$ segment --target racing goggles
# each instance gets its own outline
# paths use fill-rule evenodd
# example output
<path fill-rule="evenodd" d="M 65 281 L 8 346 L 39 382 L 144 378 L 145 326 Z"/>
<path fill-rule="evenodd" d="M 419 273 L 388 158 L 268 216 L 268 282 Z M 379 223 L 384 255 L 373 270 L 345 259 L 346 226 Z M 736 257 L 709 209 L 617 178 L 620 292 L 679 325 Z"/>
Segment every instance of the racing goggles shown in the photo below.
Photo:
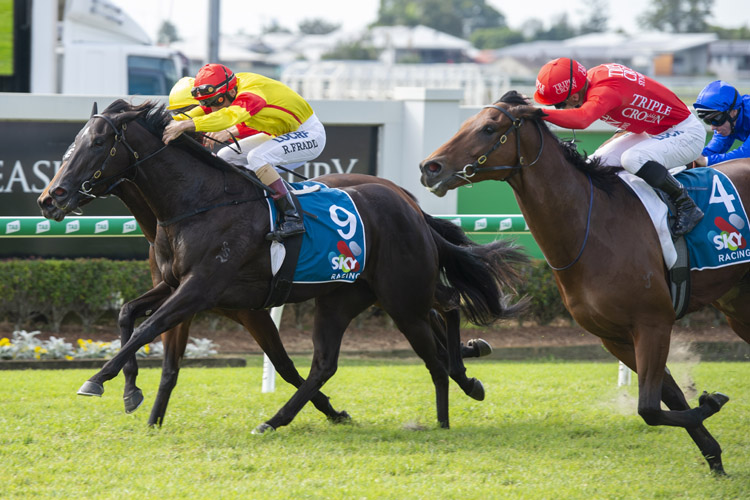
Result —
<path fill-rule="evenodd" d="M 697 112 L 698 117 L 705 123 L 709 125 L 718 127 L 730 120 L 730 115 L 728 111 L 720 111 L 709 109 L 698 109 Z"/>
<path fill-rule="evenodd" d="M 191 95 L 196 99 L 200 100 L 205 99 L 210 97 L 218 91 L 220 87 L 226 85 L 226 81 L 221 84 L 222 85 L 206 84 L 200 85 L 196 87 L 191 87 Z"/>
<path fill-rule="evenodd" d="M 201 106 L 208 107 L 218 106 L 224 103 L 226 99 L 226 95 L 223 93 L 218 93 L 208 97 L 195 97 L 198 99 Z"/>
<path fill-rule="evenodd" d="M 201 106 L 211 107 L 221 105 L 226 99 L 225 91 L 228 82 L 224 81 L 221 85 L 217 86 L 213 84 L 206 84 L 191 88 L 191 95 L 198 100 Z"/>
<path fill-rule="evenodd" d="M 225 80 L 219 84 L 204 84 L 192 87 L 191 90 L 191 95 L 200 102 L 201 105 L 209 107 L 222 104 L 226 99 L 226 92 L 230 89 L 230 84 L 235 77 L 234 73 L 227 73 L 226 68 L 223 68 L 224 72 Z"/>

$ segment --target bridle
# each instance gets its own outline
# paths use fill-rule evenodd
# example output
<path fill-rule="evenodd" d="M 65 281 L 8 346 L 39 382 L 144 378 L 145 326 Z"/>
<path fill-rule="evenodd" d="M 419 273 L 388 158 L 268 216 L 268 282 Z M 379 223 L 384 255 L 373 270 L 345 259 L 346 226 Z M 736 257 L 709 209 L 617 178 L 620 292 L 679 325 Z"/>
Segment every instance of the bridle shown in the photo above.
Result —
<path fill-rule="evenodd" d="M 525 122 L 525 118 L 516 118 L 502 107 L 495 105 L 487 105 L 482 109 L 492 108 L 501 112 L 511 120 L 511 124 L 489 150 L 485 153 L 479 156 L 473 163 L 465 165 L 462 170 L 453 174 L 453 175 L 462 179 L 468 183 L 470 188 L 472 183 L 471 178 L 478 173 L 484 172 L 506 170 L 512 170 L 511 174 L 503 180 L 506 181 L 521 170 L 524 166 L 532 166 L 540 159 L 544 146 L 544 135 L 540 124 L 535 122 L 540 138 L 540 143 L 539 150 L 534 160 L 527 165 L 525 163 L 525 159 L 520 152 L 521 140 L 519 130 Z M 484 166 L 489 156 L 502 145 L 506 143 L 511 132 L 515 132 L 516 142 L 517 160 L 515 165 L 511 166 Z"/>
<path fill-rule="evenodd" d="M 495 105 L 488 105 L 483 108 L 493 108 L 501 112 L 511 120 L 511 124 L 505 131 L 491 149 L 479 157 L 472 163 L 467 165 L 459 172 L 452 174 L 466 181 L 470 188 L 472 183 L 470 179 L 478 173 L 483 172 L 506 170 L 512 170 L 511 174 L 502 180 L 507 181 L 524 167 L 534 165 L 540 159 L 544 146 L 544 135 L 540 124 L 535 121 L 540 138 L 540 146 L 536 157 L 530 164 L 525 165 L 525 160 L 520 151 L 520 136 L 519 129 L 525 123 L 525 118 L 516 118 L 502 107 Z M 510 132 L 515 132 L 516 139 L 517 161 L 514 166 L 484 166 L 489 155 L 506 143 Z M 547 261 L 548 266 L 555 271 L 567 270 L 579 261 L 587 244 L 590 230 L 593 201 L 593 182 L 591 177 L 588 173 L 590 194 L 585 233 L 583 242 L 577 255 L 569 264 L 561 267 L 554 266 Z"/>
<path fill-rule="evenodd" d="M 142 158 L 128 142 L 125 136 L 128 124 L 123 122 L 119 130 L 113 120 L 107 116 L 95 113 L 91 118 L 102 118 L 114 132 L 114 141 L 108 155 L 103 161 L 99 169 L 95 171 L 90 179 L 83 182 L 81 186 L 80 193 L 90 198 L 96 198 L 108 195 L 117 185 L 128 179 L 132 180 L 135 176 L 137 167 L 163 151 L 170 145 L 164 145 L 155 151 Z M 241 204 L 259 199 L 254 197 L 240 200 L 234 199 L 199 208 L 163 221 L 157 221 L 159 226 L 167 226 L 184 219 L 221 207 Z M 120 171 L 112 175 L 102 177 L 108 161 L 116 156 L 118 143 L 123 144 L 136 160 Z M 91 192 L 95 187 L 115 178 L 115 182 L 111 183 L 102 194 L 96 195 Z M 273 192 L 256 178 L 243 175 L 262 190 Z M 129 178 L 124 175 L 131 170 L 132 172 Z M 186 135 L 187 140 L 194 140 Z M 243 169 L 237 169 L 241 173 Z"/>
<path fill-rule="evenodd" d="M 91 178 L 83 182 L 79 191 L 82 194 L 91 198 L 95 198 L 109 194 L 119 183 L 125 180 L 125 174 L 132 170 L 133 177 L 138 166 L 161 152 L 169 146 L 166 144 L 154 152 L 141 159 L 139 154 L 128 142 L 125 136 L 125 132 L 128 124 L 123 122 L 119 130 L 113 120 L 107 116 L 100 114 L 93 114 L 91 118 L 99 118 L 104 120 L 110 127 L 114 134 L 114 141 L 108 155 L 103 161 L 100 167 L 93 173 Z M 128 151 L 132 154 L 135 161 L 122 170 L 112 175 L 102 177 L 106 166 L 110 159 L 116 156 L 118 143 L 124 145 Z M 105 192 L 100 195 L 91 194 L 94 188 L 113 179 L 118 179 L 108 186 Z"/>

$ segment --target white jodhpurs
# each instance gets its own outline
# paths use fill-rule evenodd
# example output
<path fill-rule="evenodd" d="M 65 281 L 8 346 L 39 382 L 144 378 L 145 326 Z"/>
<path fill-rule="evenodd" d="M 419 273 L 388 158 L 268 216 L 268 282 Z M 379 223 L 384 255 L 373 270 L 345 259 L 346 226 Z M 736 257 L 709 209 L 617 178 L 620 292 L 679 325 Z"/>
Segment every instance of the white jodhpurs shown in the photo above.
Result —
<path fill-rule="evenodd" d="M 326 142 L 325 128 L 314 113 L 310 118 L 300 125 L 297 130 L 277 137 L 271 137 L 265 134 L 259 134 L 238 140 L 242 151 L 238 153 L 227 147 L 219 151 L 218 156 L 231 163 L 254 171 L 264 165 L 269 164 L 273 166 L 282 165 L 290 169 L 296 168 L 318 157 L 324 149 Z"/>
<path fill-rule="evenodd" d="M 690 163 L 700 156 L 705 145 L 706 129 L 698 118 L 691 114 L 688 118 L 664 132 L 657 135 L 627 133 L 604 144 L 594 152 L 591 157 L 600 157 L 603 165 L 616 166 L 621 166 L 630 173 L 636 174 L 646 161 L 654 161 L 660 163 L 669 170 Z"/>

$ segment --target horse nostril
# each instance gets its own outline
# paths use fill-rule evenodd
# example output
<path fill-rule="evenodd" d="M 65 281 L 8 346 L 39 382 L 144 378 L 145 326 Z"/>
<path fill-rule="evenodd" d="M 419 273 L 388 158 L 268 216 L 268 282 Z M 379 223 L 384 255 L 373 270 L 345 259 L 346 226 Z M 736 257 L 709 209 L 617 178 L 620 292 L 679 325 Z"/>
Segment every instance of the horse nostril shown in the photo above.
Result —
<path fill-rule="evenodd" d="M 435 162 L 429 162 L 426 166 L 426 168 L 429 172 L 434 174 L 435 173 L 439 172 L 442 168 L 439 163 Z"/>
<path fill-rule="evenodd" d="M 60 186 L 53 191 L 54 196 L 61 197 L 65 195 L 66 194 L 66 190 Z"/>
<path fill-rule="evenodd" d="M 53 201 L 51 197 L 47 197 L 42 201 L 42 205 L 46 207 L 50 207 L 53 205 Z"/>

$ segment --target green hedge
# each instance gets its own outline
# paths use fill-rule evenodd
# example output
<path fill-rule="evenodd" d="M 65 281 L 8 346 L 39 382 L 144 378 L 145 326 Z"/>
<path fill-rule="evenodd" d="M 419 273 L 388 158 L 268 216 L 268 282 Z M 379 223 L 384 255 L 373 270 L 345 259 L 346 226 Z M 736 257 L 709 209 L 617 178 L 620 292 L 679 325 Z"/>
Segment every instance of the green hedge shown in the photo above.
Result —
<path fill-rule="evenodd" d="M 83 325 L 87 329 L 108 311 L 117 311 L 124 300 L 132 300 L 152 287 L 148 261 L 116 261 L 104 259 L 76 259 L 72 260 L 0 260 L 0 319 L 12 322 L 17 329 L 26 326 L 43 316 L 54 331 L 58 331 L 63 320 L 71 312 L 79 316 Z"/>
<path fill-rule="evenodd" d="M 519 295 L 529 297 L 529 308 L 521 319 L 521 323 L 525 320 L 530 320 L 541 325 L 546 325 L 559 318 L 564 318 L 572 321 L 572 318 L 564 306 L 552 271 L 544 260 L 537 260 L 527 266 L 524 272 L 523 282 L 519 289 Z"/>
<path fill-rule="evenodd" d="M 31 325 L 36 321 L 45 320 L 54 332 L 58 332 L 65 317 L 72 313 L 77 314 L 86 330 L 106 313 L 118 310 L 123 301 L 132 300 L 152 287 L 147 261 L 118 261 L 103 259 L 48 260 L 0 260 L 0 321 L 11 321 L 17 329 Z M 527 320 L 540 324 L 547 324 L 559 318 L 570 318 L 562 303 L 551 271 L 544 261 L 536 261 L 525 269 L 525 278 L 518 294 L 530 298 L 530 306 L 521 321 Z M 295 314 L 311 314 L 311 308 L 296 307 Z M 303 321 L 297 317 L 297 324 Z"/>

